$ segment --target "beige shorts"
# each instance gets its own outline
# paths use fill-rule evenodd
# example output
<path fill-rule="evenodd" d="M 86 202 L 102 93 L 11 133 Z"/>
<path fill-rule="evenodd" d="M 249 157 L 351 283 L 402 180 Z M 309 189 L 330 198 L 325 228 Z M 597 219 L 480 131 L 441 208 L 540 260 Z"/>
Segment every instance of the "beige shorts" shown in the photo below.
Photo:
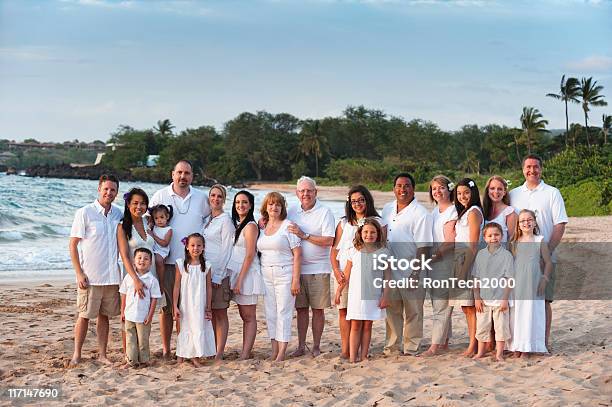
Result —
<path fill-rule="evenodd" d="M 499 306 L 487 306 L 485 305 L 482 313 L 476 312 L 477 320 L 476 340 L 484 342 L 491 342 L 491 327 L 493 326 L 495 333 L 495 341 L 506 341 L 511 339 L 510 324 L 510 310 L 503 312 L 501 311 Z"/>
<path fill-rule="evenodd" d="M 80 318 L 91 319 L 97 318 L 99 314 L 111 317 L 116 316 L 120 314 L 120 301 L 119 286 L 115 285 L 93 286 L 91 285 L 86 289 L 77 288 L 77 303 L 78 315 Z"/>
<path fill-rule="evenodd" d="M 302 308 L 323 309 L 331 306 L 330 285 L 330 273 L 321 273 L 319 274 L 308 274 L 300 276 L 300 294 L 296 296 L 295 303 L 295 308 Z"/>
<path fill-rule="evenodd" d="M 230 279 L 231 278 L 227 277 L 222 280 L 220 287 L 212 287 L 212 304 L 211 306 L 213 310 L 224 309 L 230 308 L 229 307 L 231 295 L 230 288 Z"/>
<path fill-rule="evenodd" d="M 165 302 L 165 306 L 160 307 L 161 313 L 173 315 L 173 294 L 175 279 L 176 269 L 175 265 L 171 264 L 165 264 L 164 275 L 162 282 L 160 278 L 160 285 L 164 292 Z M 160 299 L 163 305 L 163 299 Z"/>
<path fill-rule="evenodd" d="M 340 304 L 336 304 L 337 309 L 347 309 L 348 307 L 348 285 L 344 287 L 344 288 L 340 298 Z M 334 297 L 339 285 L 338 284 L 335 278 L 334 280 Z"/>

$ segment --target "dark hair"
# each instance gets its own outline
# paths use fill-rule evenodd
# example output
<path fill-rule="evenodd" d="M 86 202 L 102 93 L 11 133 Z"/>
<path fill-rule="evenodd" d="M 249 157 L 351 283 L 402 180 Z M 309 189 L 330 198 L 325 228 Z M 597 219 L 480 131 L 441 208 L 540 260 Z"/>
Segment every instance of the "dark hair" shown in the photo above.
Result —
<path fill-rule="evenodd" d="M 111 174 L 102 174 L 99 179 L 99 187 L 103 182 L 108 181 L 113 182 L 116 184 L 117 188 L 118 191 L 119 189 L 119 181 L 117 177 L 115 175 Z"/>
<path fill-rule="evenodd" d="M 235 194 L 233 201 L 231 214 L 231 218 L 236 229 L 234 243 L 235 245 L 242 231 L 250 221 L 255 221 L 254 217 L 255 199 L 253 194 L 246 190 L 242 190 Z M 236 198 L 240 195 L 245 195 L 249 202 L 251 207 L 248 213 L 243 221 L 239 223 L 240 219 L 236 209 Z"/>
<path fill-rule="evenodd" d="M 267 223 L 269 219 L 269 215 L 267 211 L 267 205 L 272 202 L 277 203 L 281 205 L 280 219 L 284 221 L 287 217 L 287 208 L 286 201 L 282 194 L 273 191 L 268 193 L 265 197 L 262 203 L 261 210 L 260 210 L 264 223 L 268 224 Z"/>
<path fill-rule="evenodd" d="M 375 227 L 377 231 L 377 240 L 375 245 L 377 250 L 378 249 L 385 247 L 385 243 L 384 238 L 382 226 L 380 224 L 376 219 L 372 217 L 364 218 L 363 224 L 357 228 L 353 242 L 355 249 L 360 250 L 366 245 L 361 235 L 364 226 L 371 225 Z"/>
<path fill-rule="evenodd" d="M 176 162 L 173 168 L 173 172 L 174 171 L 177 165 L 181 163 L 184 163 L 189 165 L 192 171 L 193 171 L 193 166 L 191 162 L 189 160 L 185 159 L 180 159 L 180 160 Z"/>
<path fill-rule="evenodd" d="M 188 269 L 189 263 L 191 259 L 188 249 L 189 240 L 193 238 L 197 238 L 201 239 L 204 246 L 205 246 L 205 240 L 203 236 L 199 233 L 193 233 L 188 236 L 185 239 L 184 259 L 183 261 L 185 272 L 188 273 Z M 204 273 L 206 271 L 205 264 L 204 249 L 198 259 L 200 262 L 201 271 Z"/>
<path fill-rule="evenodd" d="M 492 175 L 487 181 L 485 187 L 482 201 L 483 209 L 483 216 L 487 221 L 492 215 L 493 203 L 490 197 L 489 198 L 488 190 L 492 181 L 496 181 L 500 182 L 503 186 L 506 192 L 501 201 L 506 205 L 510 206 L 509 199 L 508 186 L 507 181 L 503 178 L 497 175 Z"/>
<path fill-rule="evenodd" d="M 458 215 L 458 221 L 472 206 L 476 206 L 482 210 L 479 192 L 476 182 L 470 178 L 465 178 L 459 181 L 455 189 L 456 192 L 454 202 Z M 465 207 L 459 202 L 457 197 L 458 191 L 459 186 L 463 186 L 469 188 L 471 193 L 470 196 L 470 200 L 467 206 Z M 469 186 L 471 182 L 473 186 Z"/>
<path fill-rule="evenodd" d="M 351 200 L 351 195 L 355 193 L 360 193 L 364 197 L 366 206 L 366 210 L 365 217 L 374 217 L 372 216 L 380 217 L 374 205 L 374 201 L 372 195 L 368 189 L 362 185 L 357 185 L 350 188 L 347 196 L 347 200 L 345 204 L 345 217 L 347 221 L 351 224 L 357 222 L 356 213 L 352 207 Z"/>
<path fill-rule="evenodd" d="M 161 211 L 165 211 L 168 216 L 168 222 L 172 219 L 173 215 L 173 207 L 170 205 L 168 205 L 159 204 L 152 207 L 148 210 L 151 216 L 154 217 L 156 213 Z"/>
<path fill-rule="evenodd" d="M 136 254 L 141 252 L 149 255 L 149 259 L 152 260 L 153 256 L 152 252 L 147 248 L 145 247 L 140 247 L 134 250 L 134 258 Z"/>
<path fill-rule="evenodd" d="M 408 178 L 410 181 L 413 188 L 415 187 L 415 182 L 414 178 L 410 173 L 406 172 L 401 172 L 395 176 L 393 183 L 393 187 L 395 187 L 395 185 L 398 179 L 404 177 Z"/>
<path fill-rule="evenodd" d="M 484 235 L 487 229 L 493 229 L 491 228 L 497 229 L 503 236 L 503 230 L 501 225 L 495 222 L 488 222 L 484 227 L 482 233 L 484 238 Z"/>
<path fill-rule="evenodd" d="M 142 197 L 144 201 L 146 206 L 148 207 L 149 201 L 148 197 L 145 191 L 139 188 L 132 188 L 128 193 L 124 194 L 124 215 L 122 221 L 122 228 L 128 240 L 130 240 L 132 236 L 132 228 L 133 224 L 131 214 L 129 210 L 129 204 L 133 196 L 137 195 Z"/>
<path fill-rule="evenodd" d="M 535 154 L 529 154 L 525 156 L 524 157 L 520 166 L 523 167 L 525 163 L 526 160 L 530 159 L 534 159 L 538 161 L 541 168 L 543 163 L 543 162 L 541 157 Z"/>

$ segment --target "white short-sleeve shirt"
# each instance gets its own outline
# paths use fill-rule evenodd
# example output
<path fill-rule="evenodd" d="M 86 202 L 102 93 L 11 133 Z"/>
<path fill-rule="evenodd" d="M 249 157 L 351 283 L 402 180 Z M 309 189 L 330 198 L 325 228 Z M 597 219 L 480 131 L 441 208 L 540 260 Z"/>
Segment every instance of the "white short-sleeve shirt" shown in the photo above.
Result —
<path fill-rule="evenodd" d="M 143 299 L 136 295 L 132 277 L 129 274 L 125 276 L 119 290 L 120 293 L 126 295 L 126 304 L 124 313 L 125 317 L 125 320 L 136 323 L 143 323 L 149 312 L 151 302 L 153 298 L 162 298 L 159 283 L 152 273 L 148 272 L 139 276 L 145 287 Z"/>
<path fill-rule="evenodd" d="M 500 280 L 514 278 L 514 262 L 512 254 L 500 245 L 492 254 L 487 247 L 480 250 L 476 257 L 472 271 L 472 276 L 477 279 L 481 280 L 483 284 L 480 288 L 480 296 L 486 306 L 499 306 L 502 299 L 506 287 Z M 512 306 L 512 302 L 509 297 L 509 305 Z"/>
<path fill-rule="evenodd" d="M 118 285 L 122 282 L 118 262 L 117 227 L 123 216 L 120 209 L 112 205 L 108 213 L 104 216 L 104 208 L 97 200 L 90 204 L 77 210 L 71 229 L 70 238 L 80 238 L 80 266 L 87 277 L 90 285 L 98 286 L 107 285 Z"/>
<path fill-rule="evenodd" d="M 433 238 L 433 242 L 438 243 L 445 243 L 444 228 L 445 224 L 451 221 L 456 221 L 458 218 L 458 214 L 455 206 L 452 204 L 441 213 L 437 204 L 432 210 L 432 219 L 433 227 L 432 232 Z"/>
<path fill-rule="evenodd" d="M 397 212 L 397 200 L 387 203 L 383 208 L 382 217 L 387 225 L 387 240 L 392 251 L 396 257 L 411 259 L 416 257 L 417 248 L 432 246 L 433 238 L 432 233 L 433 223 L 431 214 L 414 198 L 411 203 L 399 212 Z"/>
<path fill-rule="evenodd" d="M 282 266 L 293 266 L 293 254 L 292 249 L 301 246 L 301 239 L 294 234 L 289 232 L 287 228 L 290 224 L 289 220 L 285 219 L 277 231 L 273 235 L 269 236 L 265 235 L 265 230 L 260 233 L 257 243 L 257 248 L 261 254 L 261 267 Z"/>
<path fill-rule="evenodd" d="M 296 224 L 304 232 L 316 236 L 335 237 L 335 220 L 331 210 L 316 200 L 315 205 L 310 210 L 303 210 L 300 205 L 290 207 L 288 211 L 288 219 Z M 331 246 L 321 246 L 314 244 L 307 240 L 303 240 L 301 245 L 302 249 L 302 263 L 301 274 L 312 274 L 331 273 L 330 252 Z"/>
<path fill-rule="evenodd" d="M 170 183 L 170 185 L 157 191 L 151 199 L 150 206 L 161 204 L 172 206 L 173 210 L 173 216 L 169 223 L 173 230 L 173 235 L 169 246 L 170 248 L 169 254 L 166 258 L 166 264 L 174 264 L 177 259 L 184 257 L 184 246 L 181 240 L 185 237 L 193 233 L 202 233 L 204 225 L 205 218 L 209 216 L 211 212 L 206 194 L 201 190 L 191 187 L 189 193 L 184 199 L 174 192 Z"/>
<path fill-rule="evenodd" d="M 222 280 L 229 275 L 227 272 L 227 266 L 231 257 L 233 248 L 235 232 L 235 228 L 231 218 L 227 213 L 223 213 L 213 219 L 209 216 L 206 220 L 205 226 L 202 233 L 205 239 L 205 258 L 210 261 L 212 273 L 211 276 L 212 282 L 216 284 L 221 284 Z"/>

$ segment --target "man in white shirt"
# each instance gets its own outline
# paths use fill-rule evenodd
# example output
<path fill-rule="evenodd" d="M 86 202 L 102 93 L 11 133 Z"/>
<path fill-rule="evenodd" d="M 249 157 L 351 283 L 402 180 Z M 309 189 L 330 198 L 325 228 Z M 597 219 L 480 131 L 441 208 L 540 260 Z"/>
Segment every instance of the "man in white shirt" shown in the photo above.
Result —
<path fill-rule="evenodd" d="M 546 307 L 546 346 L 550 350 L 549 341 L 552 312 L 551 304 L 554 298 L 555 272 L 557 257 L 554 251 L 562 239 L 568 219 L 565 208 L 564 201 L 558 189 L 547 184 L 541 179 L 542 173 L 542 160 L 539 156 L 531 154 L 523 159 L 522 169 L 525 180 L 524 184 L 510 191 L 510 203 L 518 213 L 523 209 L 529 209 L 535 212 L 537 223 L 544 241 L 548 243 L 553 263 L 553 272 L 547 285 L 545 293 Z"/>
<path fill-rule="evenodd" d="M 173 210 L 173 215 L 169 225 L 173 230 L 171 241 L 169 245 L 170 249 L 169 254 L 166 258 L 165 270 L 158 271 L 162 292 L 166 298 L 166 307 L 163 307 L 160 316 L 160 327 L 163 351 L 163 357 L 167 359 L 170 355 L 170 345 L 172 330 L 172 315 L 173 293 L 175 277 L 175 266 L 176 260 L 184 257 L 184 246 L 181 239 L 193 233 L 203 233 L 204 220 L 211 212 L 206 194 L 202 191 L 192 187 L 193 172 L 191 163 L 185 159 L 177 162 L 172 172 L 172 183 L 168 186 L 157 191 L 153 196 L 150 203 L 151 206 L 162 204 L 172 206 Z"/>
<path fill-rule="evenodd" d="M 394 192 L 396 200 L 385 205 L 382 212 L 382 217 L 387 226 L 387 243 L 396 259 L 419 259 L 427 255 L 432 244 L 433 221 L 429 212 L 416 200 L 414 192 L 415 182 L 413 177 L 407 173 L 400 173 L 394 179 Z M 425 296 L 425 290 L 420 282 L 416 288 L 395 288 L 387 309 L 385 354 L 390 354 L 398 352 L 403 341 L 403 353 L 408 354 L 417 354 L 423 337 L 423 307 Z M 392 270 L 393 279 L 398 281 L 410 277 L 416 282 L 423 277 L 422 270 L 414 271 Z"/>
<path fill-rule="evenodd" d="M 304 354 L 309 321 L 309 308 L 312 309 L 313 356 L 320 355 L 320 343 L 325 323 L 324 308 L 331 306 L 330 285 L 331 264 L 330 259 L 330 248 L 333 243 L 335 232 L 335 222 L 334 217 L 330 209 L 320 204 L 317 197 L 316 181 L 303 175 L 297 182 L 296 194 L 300 202 L 299 206 L 291 207 L 288 212 L 288 219 L 294 223 L 287 229 L 302 239 L 302 257 L 300 283 L 301 290 L 295 301 L 297 312 L 297 323 L 299 343 L 298 347 L 292 356 L 300 356 Z"/>
<path fill-rule="evenodd" d="M 77 279 L 77 300 L 78 316 L 75 326 L 74 353 L 69 365 L 74 366 L 80 362 L 82 348 L 86 335 L 90 318 L 97 318 L 97 334 L 99 350 L 99 361 L 108 364 L 112 363 L 107 357 L 107 347 L 109 328 L 109 318 L 120 314 L 119 284 L 121 276 L 118 264 L 117 227 L 123 216 L 122 211 L 112 204 L 118 192 L 119 182 L 114 175 L 102 175 L 99 180 L 98 197 L 94 202 L 77 210 L 70 233 L 69 249 L 72 263 Z M 134 272 L 137 282 L 137 289 L 142 295 L 143 285 Z"/>

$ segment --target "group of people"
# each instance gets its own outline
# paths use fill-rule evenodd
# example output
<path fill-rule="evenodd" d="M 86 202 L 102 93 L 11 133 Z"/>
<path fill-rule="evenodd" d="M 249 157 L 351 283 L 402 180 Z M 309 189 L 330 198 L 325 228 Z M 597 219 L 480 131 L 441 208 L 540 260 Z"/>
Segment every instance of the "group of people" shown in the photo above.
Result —
<path fill-rule="evenodd" d="M 496 357 L 501 360 L 506 349 L 518 354 L 548 352 L 556 249 L 568 220 L 559 190 L 542 182 L 542 159 L 531 154 L 523 160 L 524 185 L 509 191 L 507 181 L 495 175 L 488 180 L 482 200 L 475 182 L 467 177 L 456 184 L 442 174 L 431 179 L 429 194 L 435 208 L 430 212 L 415 199 L 415 179 L 408 173 L 399 173 L 394 180 L 395 201 L 387 203 L 379 216 L 371 193 L 363 185 L 354 186 L 348 192 L 344 215 L 337 223 L 330 209 L 318 200 L 315 180 L 301 176 L 295 189 L 300 204 L 290 207 L 281 193 L 269 192 L 261 204 L 259 221 L 255 219 L 255 197 L 246 189 L 234 194 L 230 213 L 223 212 L 228 193 L 222 185 L 211 186 L 208 195 L 192 186 L 193 172 L 189 161 L 178 161 L 172 172 L 172 183 L 149 198 L 143 190 L 134 187 L 124 195 L 124 213 L 112 204 L 118 194 L 119 182 L 112 174 L 100 177 L 97 200 L 77 211 L 71 231 L 70 252 L 77 279 L 78 318 L 75 327 L 75 350 L 70 364 L 78 365 L 90 318 L 96 318 L 100 361 L 110 363 L 106 353 L 110 317 L 121 315 L 125 368 L 150 362 L 149 339 L 151 322 L 158 308 L 163 358 L 171 359 L 171 333 L 176 330 L 176 356 L 179 361 L 190 360 L 197 368 L 203 356 L 222 361 L 229 331 L 228 310 L 231 301 L 236 302 L 243 325 L 241 359 L 250 359 L 257 332 L 256 305 L 263 296 L 272 361 L 284 361 L 291 338 L 293 314 L 296 309 L 298 344 L 291 356 L 305 355 L 308 327 L 312 327 L 312 356 L 318 356 L 325 324 L 325 309 L 337 305 L 341 341 L 341 356 L 355 363 L 368 357 L 373 321 L 386 320 L 385 354 L 418 354 L 423 338 L 423 307 L 428 289 L 431 297 L 433 320 L 431 347 L 419 355 L 434 356 L 447 346 L 452 333 L 451 314 L 459 306 L 465 315 L 470 340 L 464 355 L 480 358 L 496 343 Z M 432 264 L 428 270 L 376 267 L 376 256 L 416 259 Z M 513 284 L 495 288 L 440 284 L 427 288 L 424 279 L 440 281 L 513 280 Z M 406 279 L 417 284 L 401 288 L 386 283 Z M 329 276 L 334 275 L 334 293 Z M 483 239 L 487 246 L 479 251 Z"/>

